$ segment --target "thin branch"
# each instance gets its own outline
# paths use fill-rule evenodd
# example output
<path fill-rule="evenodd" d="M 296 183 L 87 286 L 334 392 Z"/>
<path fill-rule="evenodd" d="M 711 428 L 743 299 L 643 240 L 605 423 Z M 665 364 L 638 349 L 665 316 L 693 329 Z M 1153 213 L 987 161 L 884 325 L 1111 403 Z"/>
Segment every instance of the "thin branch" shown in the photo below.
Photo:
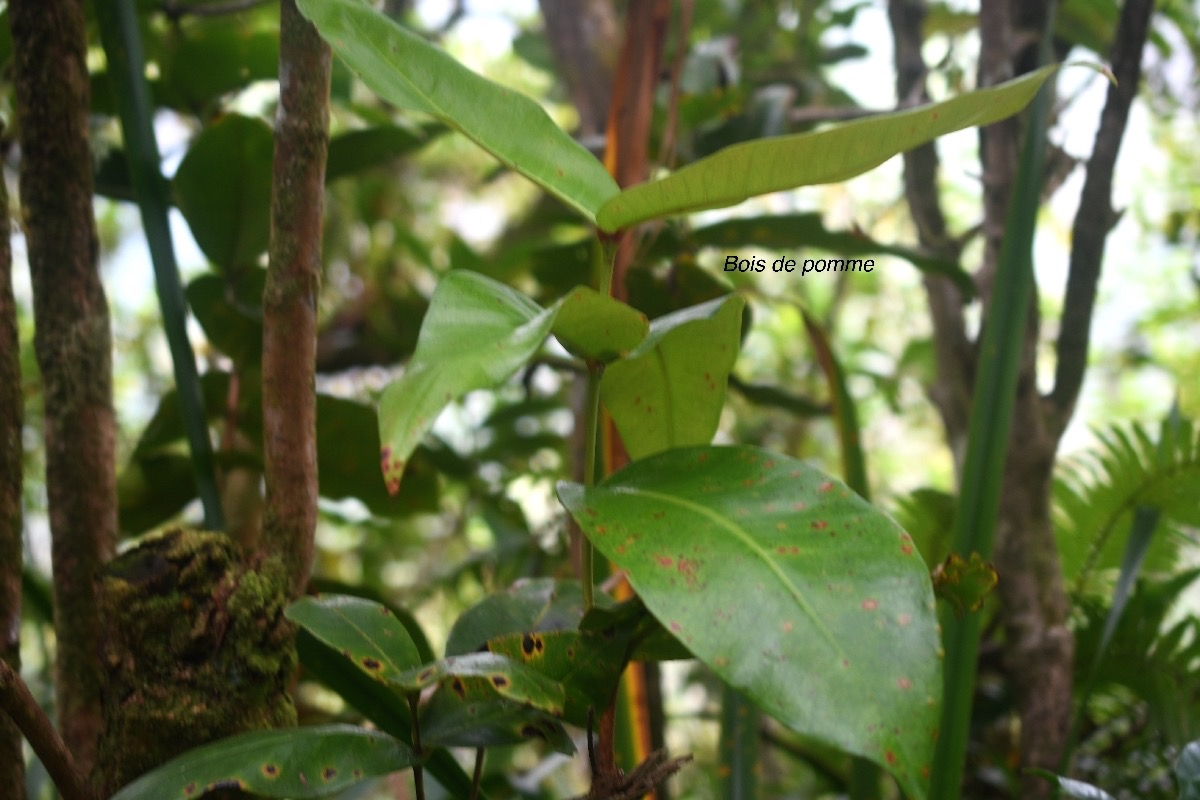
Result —
<path fill-rule="evenodd" d="M 162 4 L 162 10 L 170 20 L 176 21 L 185 16 L 208 17 L 214 17 L 230 15 L 240 13 L 268 3 L 273 0 L 227 0 L 223 2 L 199 3 L 189 3 L 170 0 Z"/>
<path fill-rule="evenodd" d="M 320 287 L 323 197 L 328 143 L 328 112 L 331 58 L 330 49 L 298 10 L 294 0 L 283 0 L 281 7 L 280 63 L 280 107 L 277 115 L 269 265 L 263 297 L 264 337 L 262 364 L 264 440 L 264 469 L 266 489 L 262 552 L 281 556 L 294 596 L 302 595 L 311 569 L 318 494 L 316 444 L 315 358 L 316 354 L 317 301 Z"/>
<path fill-rule="evenodd" d="M 5 662 L 0 659 L 0 709 L 8 714 L 25 736 L 62 794 L 65 800 L 96 800 L 96 796 L 85 779 L 51 721 L 37 703 L 19 674 Z"/>
<path fill-rule="evenodd" d="M 1050 399 L 1059 429 L 1064 428 L 1072 413 L 1082 384 L 1089 348 L 1091 322 L 1107 236 L 1114 220 L 1114 212 L 1111 205 L 1113 171 L 1127 124 L 1130 108 L 1140 84 L 1142 57 L 1155 0 L 1126 0 L 1114 38 L 1111 62 L 1117 84 L 1109 87 L 1073 228 L 1072 247 L 1062 316 L 1056 348 L 1057 360 L 1055 383 Z"/>

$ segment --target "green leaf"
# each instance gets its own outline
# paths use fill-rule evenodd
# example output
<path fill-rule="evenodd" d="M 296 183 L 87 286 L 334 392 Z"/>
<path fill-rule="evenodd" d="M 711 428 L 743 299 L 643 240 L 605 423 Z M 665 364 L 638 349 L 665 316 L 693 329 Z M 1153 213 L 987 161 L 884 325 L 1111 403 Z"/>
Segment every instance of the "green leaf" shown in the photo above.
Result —
<path fill-rule="evenodd" d="M 427 113 L 463 133 L 510 168 L 522 173 L 593 222 L 602 203 L 619 192 L 616 184 L 596 158 L 562 131 L 538 104 L 521 94 L 490 81 L 467 69 L 449 55 L 379 13 L 361 0 L 298 0 L 299 7 L 338 54 L 371 89 L 390 102 L 407 109 Z"/>
<path fill-rule="evenodd" d="M 651 323 L 649 335 L 627 358 L 608 365 L 601 379 L 601 397 L 617 426 L 630 456 L 635 460 L 671 447 L 708 443 L 716 431 L 724 401 L 728 376 L 737 357 L 743 300 L 739 294 L 728 296 L 658 318 Z"/>
<path fill-rule="evenodd" d="M 1064 796 L 1084 800 L 1115 800 L 1112 795 L 1088 783 L 1060 776 L 1043 769 L 1029 769 L 1030 772 L 1057 783 Z"/>
<path fill-rule="evenodd" d="M 681 213 L 731 206 L 758 195 L 803 186 L 843 181 L 880 165 L 893 156 L 916 147 L 939 136 L 968 127 L 989 125 L 1023 109 L 1058 66 L 1049 66 L 1002 84 L 970 92 L 946 101 L 899 112 L 878 115 L 813 132 L 761 139 L 734 145 L 691 164 L 666 177 L 630 187 L 603 204 L 596 216 L 596 225 L 606 232 L 618 231 L 648 220 Z"/>
<path fill-rule="evenodd" d="M 458 617 L 447 638 L 446 656 L 454 656 L 477 652 L 492 639 L 510 634 L 576 629 L 583 615 L 582 587 L 577 581 L 559 581 L 549 578 L 519 580 L 503 593 L 491 595 L 473 606 Z"/>
<path fill-rule="evenodd" d="M 1178 800 L 1200 800 L 1200 739 L 1186 745 L 1175 763 L 1175 772 L 1180 794 Z"/>
<path fill-rule="evenodd" d="M 305 628 L 317 638 L 340 652 L 360 669 L 378 681 L 388 683 L 397 680 L 411 668 L 420 664 L 420 656 L 416 647 L 403 624 L 383 605 L 360 598 L 348 596 L 320 596 L 301 598 L 286 609 L 287 617 Z"/>
<path fill-rule="evenodd" d="M 190 113 L 207 112 L 223 95 L 243 89 L 255 81 L 277 79 L 279 64 L 279 9 L 267 7 L 261 10 L 201 19 L 188 17 L 171 25 L 146 25 L 147 34 L 152 37 L 160 30 L 161 40 L 150 39 L 148 57 L 158 64 L 161 74 L 155 85 L 158 103 Z"/>
<path fill-rule="evenodd" d="M 678 639 L 722 678 L 782 722 L 805 735 L 869 759 L 891 772 L 907 794 L 924 797 L 938 721 L 941 681 L 937 622 L 928 574 L 907 533 L 840 482 L 799 461 L 751 447 L 696 447 L 668 451 L 636 462 L 594 487 L 560 483 L 558 495 L 599 551 L 623 569 L 644 603 Z"/>
<path fill-rule="evenodd" d="M 176 758 L 133 782 L 114 795 L 112 800 L 190 800 L 219 789 L 236 789 L 269 798 L 320 798 L 335 793 L 366 779 L 385 775 L 412 766 L 418 760 L 410 748 L 390 735 L 345 725 L 258 731 L 239 735 L 198 748 Z"/>
<path fill-rule="evenodd" d="M 937 566 L 931 575 L 936 596 L 950 603 L 957 617 L 961 618 L 968 611 L 977 611 L 981 608 L 987 596 L 997 585 L 999 578 L 994 566 L 987 562 L 977 553 L 971 553 L 969 559 L 964 560 L 958 553 L 951 552 L 942 563 Z"/>
<path fill-rule="evenodd" d="M 192 280 L 186 290 L 188 304 L 210 343 L 240 366 L 256 366 L 261 362 L 262 340 L 262 318 L 261 301 L 265 278 L 265 269 L 253 268 L 233 276 L 224 276 L 208 272 Z"/>
<path fill-rule="evenodd" d="M 325 180 L 327 184 L 368 169 L 386 164 L 399 157 L 418 150 L 446 131 L 445 127 L 434 125 L 413 129 L 392 125 L 384 125 L 352 131 L 333 137 L 329 143 Z"/>
<path fill-rule="evenodd" d="M 273 135 L 270 127 L 260 120 L 229 113 L 206 128 L 193 142 L 176 173 L 173 182 L 177 205 L 190 227 L 197 244 L 212 263 L 224 271 L 251 265 L 266 251 L 268 243 L 273 154 Z"/>
<path fill-rule="evenodd" d="M 432 685 L 448 684 L 454 692 L 454 681 L 476 678 L 484 679 L 495 695 L 520 703 L 552 715 L 561 715 L 565 698 L 562 685 L 502 655 L 484 652 L 448 657 L 448 658 L 412 669 L 389 681 L 395 687 L 404 692 L 419 692 Z"/>
<path fill-rule="evenodd" d="M 421 711 L 421 733 L 423 745 L 466 747 L 510 746 L 539 740 L 547 743 L 552 749 L 569 755 L 575 752 L 574 744 L 560 723 L 546 713 L 527 706 L 523 703 L 496 694 L 487 678 L 467 677 L 444 682 Z"/>
<path fill-rule="evenodd" d="M 586 286 L 578 286 L 554 305 L 558 312 L 551 331 L 566 350 L 582 358 L 608 362 L 626 355 L 647 337 L 649 323 L 645 315 L 626 304 Z"/>
<path fill-rule="evenodd" d="M 564 336 L 564 345 L 587 357 L 600 359 L 624 352 L 643 338 L 648 327 L 644 314 L 581 285 L 546 310 L 521 293 L 484 275 L 467 271 L 453 271 L 442 278 L 431 300 L 416 348 L 402 376 L 386 388 L 380 401 L 381 463 L 388 493 L 397 493 L 410 456 L 446 405 L 472 390 L 496 387 L 510 377 L 536 353 L 551 330 Z"/>
<path fill-rule="evenodd" d="M 443 277 L 433 296 L 422 327 L 417 347 L 402 377 L 388 385 L 380 400 L 381 463 L 388 492 L 396 495 L 409 457 L 447 404 L 471 391 L 496 386 L 504 382 L 540 348 L 552 325 L 554 313 L 541 308 L 517 291 L 476 273 L 454 271 Z"/>

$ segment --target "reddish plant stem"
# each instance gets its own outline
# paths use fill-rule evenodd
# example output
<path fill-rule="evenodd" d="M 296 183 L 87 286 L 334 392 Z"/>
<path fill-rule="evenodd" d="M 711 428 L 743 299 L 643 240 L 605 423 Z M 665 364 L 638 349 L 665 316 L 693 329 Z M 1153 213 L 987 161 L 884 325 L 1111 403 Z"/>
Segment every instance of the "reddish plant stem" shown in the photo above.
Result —
<path fill-rule="evenodd" d="M 95 800 L 96 795 L 79 769 L 70 752 L 18 673 L 7 663 L 0 661 L 0 710 L 23 732 L 65 800 Z M 20 793 L 3 796 L 15 799 L 24 796 L 23 786 Z"/>
<path fill-rule="evenodd" d="M 266 494 L 261 550 L 265 554 L 280 557 L 290 579 L 293 597 L 303 593 L 311 569 L 318 496 L 316 438 L 315 372 L 317 307 L 320 282 L 323 194 L 328 138 L 328 107 L 331 57 L 329 49 L 291 0 L 281 0 L 280 103 L 276 126 L 270 260 L 263 300 L 264 328 L 263 365 L 264 463 Z"/>

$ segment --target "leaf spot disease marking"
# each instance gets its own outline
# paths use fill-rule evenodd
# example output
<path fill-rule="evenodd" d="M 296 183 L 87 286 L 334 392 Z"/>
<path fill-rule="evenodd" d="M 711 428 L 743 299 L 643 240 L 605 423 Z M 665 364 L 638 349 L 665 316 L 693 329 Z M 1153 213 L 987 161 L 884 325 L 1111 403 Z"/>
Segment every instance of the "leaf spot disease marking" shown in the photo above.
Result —
<path fill-rule="evenodd" d="M 327 783 L 337 777 L 338 771 L 335 767 L 327 766 L 321 770 L 321 777 L 323 781 Z"/>
<path fill-rule="evenodd" d="M 905 677 L 901 677 L 897 679 L 896 684 L 899 689 L 907 691 L 911 689 L 913 684 L 909 678 Z"/>
<path fill-rule="evenodd" d="M 660 555 L 655 557 L 658 564 L 665 568 L 671 568 L 674 564 L 674 560 L 669 556 L 664 555 Z"/>
<path fill-rule="evenodd" d="M 371 672 L 377 672 L 381 670 L 382 666 L 381 662 L 374 658 L 369 656 L 365 656 L 359 661 L 365 669 Z"/>
<path fill-rule="evenodd" d="M 894 766 L 897 762 L 897 758 L 895 754 L 892 750 L 886 750 L 885 753 L 885 759 L 887 760 L 888 764 Z"/>
<path fill-rule="evenodd" d="M 877 609 L 879 604 L 877 600 L 872 598 L 867 598 L 862 601 L 861 606 L 864 610 L 869 611 L 873 611 Z"/>
<path fill-rule="evenodd" d="M 265 777 L 272 779 L 279 777 L 280 773 L 280 769 L 278 765 L 273 763 L 268 762 L 263 765 L 261 769 L 262 772 Z"/>
<path fill-rule="evenodd" d="M 818 490 L 823 493 L 827 493 L 833 490 L 834 484 L 830 481 L 824 481 L 818 486 Z"/>
<path fill-rule="evenodd" d="M 905 613 L 901 613 L 897 618 L 898 624 L 902 627 L 907 627 L 911 622 L 911 616 Z"/>
<path fill-rule="evenodd" d="M 352 775 L 355 780 L 362 779 L 362 770 L 358 768 L 352 769 Z"/>
<path fill-rule="evenodd" d="M 801 552 L 799 546 L 795 545 L 781 545 L 776 548 L 777 553 L 784 555 L 797 555 Z"/>
<path fill-rule="evenodd" d="M 790 633 L 794 628 L 794 624 L 790 621 L 785 621 L 781 627 L 784 633 Z"/>
<path fill-rule="evenodd" d="M 197 789 L 197 785 L 194 783 L 189 783 L 184 788 L 184 794 L 189 797 L 193 795 Z"/>
<path fill-rule="evenodd" d="M 422 670 L 417 676 L 417 683 L 424 684 L 436 673 L 436 669 L 432 667 Z"/>
<path fill-rule="evenodd" d="M 455 677 L 451 683 L 451 690 L 461 699 L 465 699 L 466 693 L 466 687 L 461 678 Z"/>
<path fill-rule="evenodd" d="M 816 530 L 825 530 L 828 526 L 828 521 L 824 520 L 815 520 L 811 523 L 811 527 Z"/>
<path fill-rule="evenodd" d="M 526 658 L 530 658 L 543 652 L 545 648 L 544 641 L 541 636 L 531 633 L 525 633 L 522 638 L 522 650 Z"/>
<path fill-rule="evenodd" d="M 495 674 L 490 677 L 491 681 L 497 689 L 504 689 L 509 687 L 510 683 L 509 679 L 505 675 Z"/>

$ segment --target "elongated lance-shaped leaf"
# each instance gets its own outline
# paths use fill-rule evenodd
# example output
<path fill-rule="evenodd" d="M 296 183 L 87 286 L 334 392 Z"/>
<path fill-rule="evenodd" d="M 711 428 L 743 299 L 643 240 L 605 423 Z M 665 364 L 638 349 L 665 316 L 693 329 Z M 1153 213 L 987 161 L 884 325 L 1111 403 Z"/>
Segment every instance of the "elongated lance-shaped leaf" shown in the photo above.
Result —
<path fill-rule="evenodd" d="M 359 668 L 378 681 L 385 683 L 394 680 L 421 663 L 419 652 L 406 628 L 386 606 L 358 597 L 336 596 L 303 597 L 285 609 L 288 618 L 301 625 L 316 637 L 341 653 Z"/>
<path fill-rule="evenodd" d="M 640 312 L 582 285 L 545 310 L 516 290 L 477 273 L 456 271 L 443 277 L 432 299 L 415 350 L 403 376 L 388 386 L 380 401 L 381 464 L 388 492 L 396 495 L 408 459 L 446 405 L 470 391 L 498 386 L 508 379 L 535 354 L 552 331 L 563 336 L 564 346 L 585 357 L 602 359 L 626 352 L 644 338 L 649 324 Z"/>
<path fill-rule="evenodd" d="M 457 680 L 480 678 L 490 684 L 494 694 L 553 715 L 561 715 L 565 698 L 562 686 L 549 678 L 503 655 L 486 652 L 477 652 L 448 658 L 410 670 L 390 682 L 393 686 L 406 693 L 421 691 L 430 686 L 446 682 L 452 684 Z"/>
<path fill-rule="evenodd" d="M 410 747 L 387 734 L 344 725 L 326 726 L 259 731 L 243 734 L 209 744 L 179 756 L 130 784 L 114 795 L 113 800 L 191 800 L 220 789 L 238 789 L 261 797 L 305 799 L 325 797 L 367 779 L 382 776 L 411 766 L 418 761 Z"/>
<path fill-rule="evenodd" d="M 338 55 L 381 97 L 403 108 L 427 113 L 469 137 L 507 166 L 523 174 L 594 223 L 599 207 L 619 189 L 600 162 L 556 125 L 539 105 L 524 95 L 497 84 L 469 70 L 452 57 L 368 6 L 363 0 L 297 0 L 301 12 L 310 19 Z"/>
<path fill-rule="evenodd" d="M 734 205 L 757 195 L 804 186 L 843 181 L 870 170 L 897 155 L 947 133 L 974 126 L 985 126 L 1013 115 L 1026 106 L 1057 67 L 1052 65 L 1005 83 L 918 108 L 866 118 L 813 132 L 756 140 L 727 147 L 664 178 L 632 186 L 604 203 L 595 220 L 602 231 L 617 231 L 645 221 L 677 214 Z"/>
<path fill-rule="evenodd" d="M 799 732 L 881 765 L 912 797 L 924 797 L 937 728 L 941 682 L 937 621 L 928 573 L 908 534 L 842 483 L 799 461 L 752 447 L 677 448 L 636 462 L 593 487 L 562 482 L 557 494 L 598 550 L 621 567 L 648 609 L 701 660 L 766 711 Z"/>
<path fill-rule="evenodd" d="M 661 317 L 651 322 L 649 335 L 627 358 L 608 365 L 601 379 L 601 398 L 614 419 L 631 458 L 637 459 L 669 448 L 710 442 L 717 428 L 726 393 L 728 377 L 737 356 L 744 298 L 732 294 Z"/>

